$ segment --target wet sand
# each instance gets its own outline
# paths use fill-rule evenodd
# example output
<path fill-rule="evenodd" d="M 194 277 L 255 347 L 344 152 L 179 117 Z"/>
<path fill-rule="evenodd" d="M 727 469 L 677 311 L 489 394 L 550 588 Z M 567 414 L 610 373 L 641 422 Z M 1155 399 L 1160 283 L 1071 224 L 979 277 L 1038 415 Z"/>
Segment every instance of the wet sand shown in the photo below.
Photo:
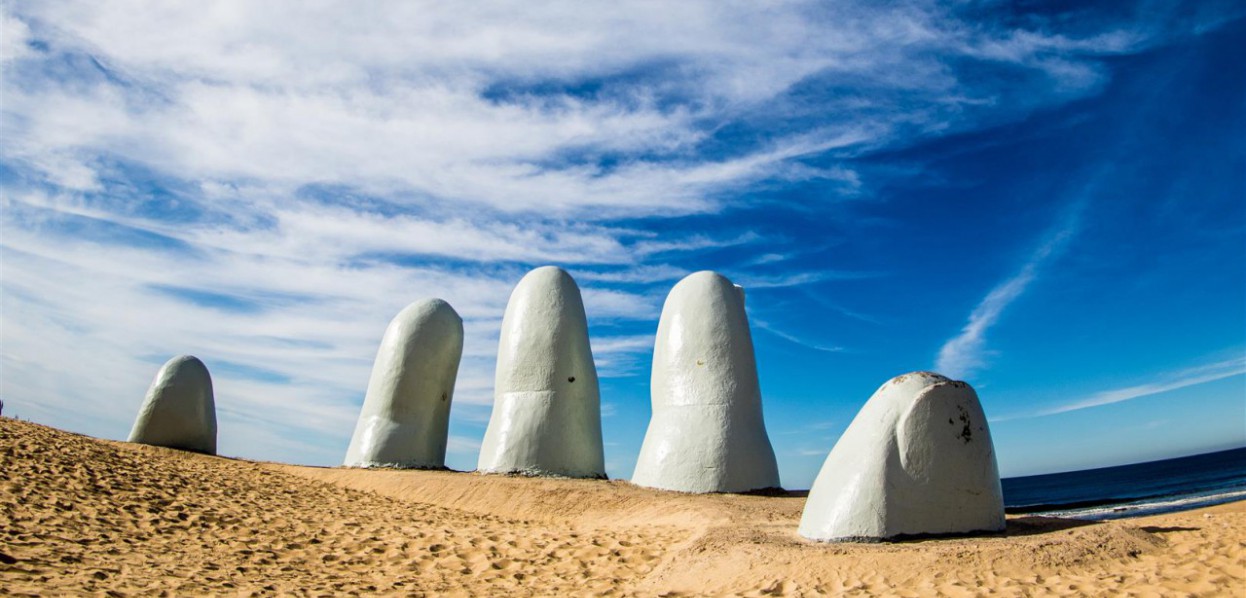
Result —
<path fill-rule="evenodd" d="M 0 594 L 225 595 L 279 594 L 524 595 L 809 595 L 842 593 L 905 596 L 960 595 L 1243 595 L 1246 591 L 1246 501 L 1180 513 L 1100 523 L 1011 515 L 1006 535 L 873 544 L 830 545 L 807 542 L 794 533 L 805 499 L 801 496 L 684 495 L 650 490 L 619 482 L 519 478 L 448 472 L 378 471 L 304 467 L 221 458 L 91 438 L 0 417 Z"/>

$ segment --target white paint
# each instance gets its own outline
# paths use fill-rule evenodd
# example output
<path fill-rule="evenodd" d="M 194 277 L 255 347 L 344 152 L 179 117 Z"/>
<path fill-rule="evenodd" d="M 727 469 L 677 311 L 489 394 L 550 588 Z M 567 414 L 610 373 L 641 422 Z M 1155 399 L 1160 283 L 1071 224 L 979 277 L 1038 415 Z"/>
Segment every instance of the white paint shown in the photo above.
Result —
<path fill-rule="evenodd" d="M 875 392 L 831 451 L 808 496 L 798 533 L 819 541 L 878 540 L 918 534 L 961 534 L 1002 531 L 1005 526 L 1002 493 L 989 427 L 975 391 L 967 384 L 924 371 L 895 377 Z"/>
<path fill-rule="evenodd" d="M 744 303 L 744 290 L 716 272 L 703 271 L 689 275 L 673 287 L 665 303 L 657 331 L 651 381 L 652 416 L 631 482 L 643 486 L 691 493 L 736 492 L 779 487 L 780 481 L 775 456 L 765 429 L 753 346 Z"/>
<path fill-rule="evenodd" d="M 598 379 L 589 343 L 587 324 L 580 291 L 571 276 L 559 267 L 545 266 L 529 272 L 514 289 L 506 309 L 501 330 L 495 384 L 495 400 L 492 415 L 482 443 L 478 470 L 489 473 L 514 473 L 589 478 L 605 478 Z"/>
<path fill-rule="evenodd" d="M 157 373 L 146 395 L 129 436 L 130 442 L 181 449 L 210 454 L 216 454 L 217 425 L 211 377 L 205 365 L 196 357 L 184 355 L 168 360 Z"/>
<path fill-rule="evenodd" d="M 457 373 L 461 359 L 464 333 L 462 319 L 449 304 L 440 299 L 429 299 L 411 303 L 391 321 L 380 344 L 359 419 L 343 465 L 361 467 L 444 468 L 447 443 L 449 415 Z"/>

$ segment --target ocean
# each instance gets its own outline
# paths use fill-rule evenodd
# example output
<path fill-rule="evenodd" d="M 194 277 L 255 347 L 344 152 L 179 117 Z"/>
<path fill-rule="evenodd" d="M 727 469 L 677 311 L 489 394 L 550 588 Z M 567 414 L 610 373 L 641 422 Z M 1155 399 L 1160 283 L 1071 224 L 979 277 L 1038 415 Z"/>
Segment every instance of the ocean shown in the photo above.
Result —
<path fill-rule="evenodd" d="M 1150 462 L 1095 469 L 1002 479 L 1002 485 L 1006 512 L 1086 519 L 1115 519 L 1179 511 L 1246 499 L 1246 447 L 1224 451 Z"/>

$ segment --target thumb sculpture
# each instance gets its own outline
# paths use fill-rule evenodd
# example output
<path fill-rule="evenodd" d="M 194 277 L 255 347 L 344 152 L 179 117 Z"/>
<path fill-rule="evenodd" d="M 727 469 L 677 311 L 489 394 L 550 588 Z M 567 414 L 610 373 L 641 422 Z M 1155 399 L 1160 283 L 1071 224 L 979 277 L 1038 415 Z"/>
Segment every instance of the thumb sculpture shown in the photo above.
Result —
<path fill-rule="evenodd" d="M 129 436 L 129 442 L 180 449 L 215 455 L 217 426 L 211 377 L 205 365 L 195 357 L 183 354 L 170 360 L 159 370 L 148 391 Z"/>
<path fill-rule="evenodd" d="M 482 443 L 477 470 L 488 473 L 519 473 L 529 475 L 552 475 L 579 478 L 605 478 L 598 379 L 588 337 L 587 323 L 579 289 L 569 274 L 560 268 L 548 266 L 530 271 L 517 285 L 509 300 L 502 323 L 495 382 L 495 399 L 491 418 Z"/>
<path fill-rule="evenodd" d="M 651 381 L 652 416 L 631 482 L 643 486 L 690 493 L 737 492 L 779 487 L 780 481 L 775 456 L 765 429 L 753 346 L 745 309 L 743 289 L 720 274 L 702 270 L 683 279 L 671 291 L 665 303 L 657 331 Z"/>
<path fill-rule="evenodd" d="M 925 371 L 894 377 L 873 394 L 829 454 L 809 494 L 799 528 L 801 536 L 819 541 L 876 541 L 908 536 L 960 534 L 1003 531 L 1005 524 L 1001 487 L 990 431 L 976 393 L 968 384 Z"/>
<path fill-rule="evenodd" d="M 394 317 L 384 334 L 374 365 L 359 419 L 344 461 L 345 466 L 441 469 L 445 467 L 449 414 L 463 346 L 463 321 L 449 304 L 439 298 L 413 302 Z"/>

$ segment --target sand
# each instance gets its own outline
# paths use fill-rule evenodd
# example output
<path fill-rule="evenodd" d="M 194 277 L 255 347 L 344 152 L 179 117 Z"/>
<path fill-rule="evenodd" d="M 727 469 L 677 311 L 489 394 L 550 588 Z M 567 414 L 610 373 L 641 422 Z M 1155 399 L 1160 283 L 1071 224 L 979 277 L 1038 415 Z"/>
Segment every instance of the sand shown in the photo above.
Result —
<path fill-rule="evenodd" d="M 1006 536 L 827 546 L 802 540 L 795 532 L 804 500 L 802 496 L 683 495 L 640 488 L 624 482 L 517 478 L 448 472 L 376 471 L 302 467 L 223 458 L 91 438 L 0 417 L 0 594 L 197 595 L 309 594 L 494 595 L 797 595 L 842 594 L 913 596 L 942 595 L 1246 595 L 1246 501 L 1175 514 L 1102 523 L 1010 516 Z"/>

